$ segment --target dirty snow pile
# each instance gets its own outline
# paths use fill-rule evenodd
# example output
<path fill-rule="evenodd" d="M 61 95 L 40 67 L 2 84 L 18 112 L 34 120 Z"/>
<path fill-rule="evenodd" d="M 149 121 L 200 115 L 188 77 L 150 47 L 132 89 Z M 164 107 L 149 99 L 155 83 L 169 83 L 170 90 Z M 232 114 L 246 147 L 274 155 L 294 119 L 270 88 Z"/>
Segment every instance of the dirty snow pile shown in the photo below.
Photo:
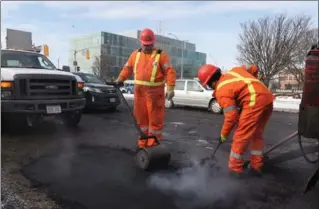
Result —
<path fill-rule="evenodd" d="M 274 109 L 279 111 L 290 112 L 299 112 L 299 106 L 301 102 L 301 99 L 295 99 L 291 97 L 276 97 L 276 100 L 274 102 Z"/>
<path fill-rule="evenodd" d="M 1 209 L 27 209 L 32 208 L 32 206 L 27 204 L 21 197 L 13 192 L 13 190 L 8 182 L 10 182 L 6 177 L 6 173 L 5 175 L 3 171 L 1 171 Z"/>

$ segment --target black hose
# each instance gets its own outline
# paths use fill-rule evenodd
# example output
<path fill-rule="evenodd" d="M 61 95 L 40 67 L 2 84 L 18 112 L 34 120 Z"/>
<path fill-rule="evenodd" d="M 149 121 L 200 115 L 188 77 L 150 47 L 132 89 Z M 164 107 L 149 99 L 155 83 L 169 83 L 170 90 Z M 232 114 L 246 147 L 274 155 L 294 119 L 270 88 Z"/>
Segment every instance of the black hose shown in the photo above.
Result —
<path fill-rule="evenodd" d="M 318 158 L 315 160 L 311 160 L 307 155 L 305 152 L 303 147 L 301 138 L 301 134 L 298 133 L 298 140 L 300 148 L 301 151 L 305 160 L 310 163 L 314 164 L 318 162 L 319 160 L 319 142 L 318 145 Z"/>

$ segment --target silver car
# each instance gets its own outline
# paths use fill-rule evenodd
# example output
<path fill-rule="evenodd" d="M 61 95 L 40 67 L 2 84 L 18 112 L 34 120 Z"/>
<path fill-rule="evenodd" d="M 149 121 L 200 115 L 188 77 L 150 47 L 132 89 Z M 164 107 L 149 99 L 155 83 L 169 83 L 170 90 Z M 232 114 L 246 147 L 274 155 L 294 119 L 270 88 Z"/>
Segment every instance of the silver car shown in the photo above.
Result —
<path fill-rule="evenodd" d="M 178 79 L 177 81 L 176 79 L 175 92 L 175 97 L 171 100 L 166 100 L 165 103 L 165 107 L 167 108 L 171 108 L 175 106 L 173 105 L 191 106 L 196 107 L 201 107 L 208 108 L 208 110 L 214 113 L 222 113 L 222 109 L 219 105 L 216 100 L 212 95 L 213 94 L 213 90 L 212 90 L 207 87 L 205 88 L 201 86 L 200 82 L 194 79 Z"/>

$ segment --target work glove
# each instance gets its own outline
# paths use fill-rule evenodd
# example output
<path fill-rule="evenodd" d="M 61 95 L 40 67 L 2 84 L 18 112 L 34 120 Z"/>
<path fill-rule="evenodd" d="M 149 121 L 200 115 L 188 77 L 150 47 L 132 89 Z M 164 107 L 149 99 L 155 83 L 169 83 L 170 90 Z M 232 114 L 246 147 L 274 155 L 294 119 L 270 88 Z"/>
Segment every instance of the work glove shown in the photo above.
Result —
<path fill-rule="evenodd" d="M 120 78 L 118 78 L 114 81 L 116 85 L 120 86 L 124 86 L 124 81 Z"/>
<path fill-rule="evenodd" d="M 228 138 L 227 136 L 220 135 L 219 141 L 222 143 L 226 141 Z"/>
<path fill-rule="evenodd" d="M 174 92 L 174 86 L 167 86 L 166 92 L 165 96 L 167 100 L 171 100 L 174 96 L 175 95 Z"/>

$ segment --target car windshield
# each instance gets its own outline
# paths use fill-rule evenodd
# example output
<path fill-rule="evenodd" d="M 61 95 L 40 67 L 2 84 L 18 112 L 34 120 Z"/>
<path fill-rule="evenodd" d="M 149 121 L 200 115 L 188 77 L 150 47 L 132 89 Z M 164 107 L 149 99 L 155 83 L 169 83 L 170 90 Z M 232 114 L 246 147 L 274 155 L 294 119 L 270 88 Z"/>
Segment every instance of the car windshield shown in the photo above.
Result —
<path fill-rule="evenodd" d="M 42 69 L 53 70 L 57 70 L 57 69 L 54 65 L 48 58 L 41 54 L 29 52 L 21 51 L 16 51 L 2 50 L 1 53 L 1 67 L 10 68 L 23 68 Z"/>
<path fill-rule="evenodd" d="M 84 82 L 91 83 L 95 83 L 104 84 L 98 77 L 92 74 L 76 74 L 79 75 Z"/>

